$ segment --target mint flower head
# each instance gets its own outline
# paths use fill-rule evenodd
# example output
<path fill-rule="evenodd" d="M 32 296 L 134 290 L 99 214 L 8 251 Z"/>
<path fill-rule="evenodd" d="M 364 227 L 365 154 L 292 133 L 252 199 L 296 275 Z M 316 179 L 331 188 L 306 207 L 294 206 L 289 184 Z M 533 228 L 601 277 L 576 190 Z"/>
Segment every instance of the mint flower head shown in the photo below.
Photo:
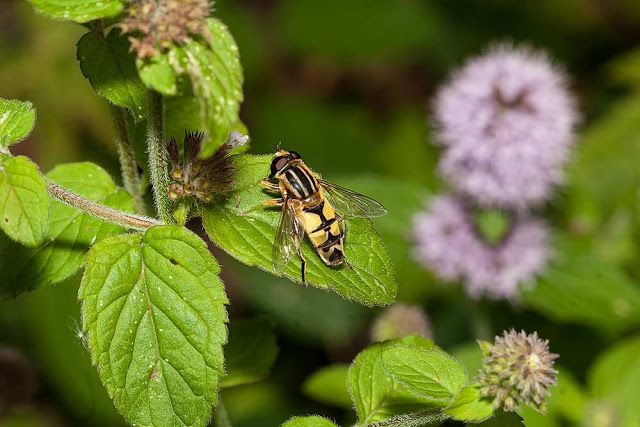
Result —
<path fill-rule="evenodd" d="M 527 216 L 514 216 L 500 239 L 494 242 L 489 242 L 479 233 L 470 210 L 460 199 L 452 196 L 440 196 L 432 199 L 426 210 L 415 215 L 413 219 L 413 232 L 415 243 L 413 254 L 416 260 L 445 280 L 450 281 L 462 281 L 470 297 L 477 298 L 484 294 L 494 299 L 509 299 L 516 296 L 519 284 L 532 279 L 546 268 L 550 251 L 548 230 L 541 220 Z"/>
<path fill-rule="evenodd" d="M 558 355 L 549 352 L 548 340 L 542 340 L 538 337 L 537 332 L 528 335 L 523 331 L 516 333 L 513 329 L 503 333 L 502 337 L 496 336 L 494 345 L 479 341 L 480 345 L 485 353 L 483 364 L 476 379 L 481 385 L 480 391 L 481 395 L 493 398 L 493 404 L 496 409 L 501 407 L 508 411 L 519 409 L 521 404 L 525 404 L 541 412 L 546 414 L 545 396 L 550 394 L 549 387 L 556 384 L 557 371 L 553 369 L 553 364 Z"/>
<path fill-rule="evenodd" d="M 441 89 L 435 98 L 434 111 L 438 142 L 446 147 L 439 165 L 440 171 L 457 191 L 471 198 L 480 206 L 521 209 L 537 204 L 549 198 L 552 186 L 562 181 L 562 168 L 574 139 L 574 130 L 578 117 L 574 100 L 567 90 L 565 74 L 552 64 L 545 53 L 528 48 L 503 44 L 491 48 L 486 54 L 469 60 Z"/>

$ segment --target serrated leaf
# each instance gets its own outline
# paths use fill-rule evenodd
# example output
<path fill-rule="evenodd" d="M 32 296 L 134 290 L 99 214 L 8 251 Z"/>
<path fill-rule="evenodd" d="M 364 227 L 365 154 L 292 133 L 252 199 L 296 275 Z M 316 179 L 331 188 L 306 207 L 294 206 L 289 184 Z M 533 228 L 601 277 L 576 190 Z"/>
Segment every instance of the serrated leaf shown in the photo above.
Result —
<path fill-rule="evenodd" d="M 476 425 L 484 427 L 520 427 L 526 425 L 522 422 L 522 418 L 518 414 L 514 412 L 510 412 L 498 411 L 495 416 Z"/>
<path fill-rule="evenodd" d="M 461 363 L 451 356 L 437 349 L 424 350 L 404 345 L 394 345 L 383 350 L 381 355 L 383 367 L 390 376 L 403 385 L 410 391 L 419 395 L 429 397 L 443 406 L 464 387 L 467 381 L 467 374 Z"/>
<path fill-rule="evenodd" d="M 356 410 L 360 423 L 365 424 L 384 420 L 396 415 L 411 412 L 417 412 L 441 406 L 437 400 L 418 396 L 410 392 L 401 384 L 389 376 L 383 368 L 381 355 L 384 349 L 396 344 L 409 345 L 426 350 L 433 349 L 433 342 L 425 338 L 414 336 L 410 336 L 402 339 L 373 344 L 358 354 L 349 368 L 347 379 L 347 386 Z"/>
<path fill-rule="evenodd" d="M 271 254 L 276 230 L 282 210 L 262 206 L 262 201 L 274 197 L 274 194 L 264 191 L 258 182 L 268 174 L 271 156 L 260 156 L 240 155 L 233 158 L 237 169 L 236 179 L 233 190 L 225 200 L 202 209 L 203 224 L 212 241 L 228 253 L 246 264 L 254 265 L 275 275 L 272 265 Z M 331 289 L 347 299 L 352 299 L 369 306 L 390 304 L 395 297 L 396 289 L 393 267 L 380 236 L 369 220 L 360 218 L 351 218 L 346 221 L 348 230 L 345 242 L 345 254 L 354 270 L 344 266 L 332 267 L 326 266 L 307 239 L 300 245 L 307 262 L 307 283 L 322 289 Z M 283 271 L 283 275 L 297 282 L 301 282 L 300 261 L 295 257 Z"/>
<path fill-rule="evenodd" d="M 36 115 L 36 111 L 31 102 L 25 102 L 17 100 L 7 100 L 0 97 L 0 147 L 5 148 L 12 144 L 20 141 L 26 138 L 31 132 L 35 124 Z"/>
<path fill-rule="evenodd" d="M 307 378 L 302 386 L 304 394 L 317 401 L 327 404 L 349 409 L 352 405 L 351 399 L 347 387 L 347 378 L 349 365 L 345 364 L 335 364 L 320 369 Z"/>
<path fill-rule="evenodd" d="M 84 23 L 92 20 L 114 16 L 121 12 L 124 8 L 124 2 L 120 0 L 28 0 L 34 7 L 39 12 L 54 18 L 68 20 L 80 23 Z"/>
<path fill-rule="evenodd" d="M 337 425 L 330 420 L 326 418 L 319 416 L 308 416 L 304 417 L 300 416 L 298 417 L 294 417 L 282 424 L 282 427 L 337 427 Z"/>
<path fill-rule="evenodd" d="M 113 28 L 105 38 L 100 37 L 94 32 L 88 32 L 80 39 L 77 45 L 77 55 L 83 75 L 89 80 L 94 90 L 113 104 L 129 110 L 136 121 L 143 120 L 146 109 L 146 101 L 147 93 L 145 85 L 141 81 L 136 68 L 134 56 L 130 51 L 130 44 L 126 37 L 121 34 L 120 30 Z"/>
<path fill-rule="evenodd" d="M 588 382 L 592 395 L 603 400 L 615 403 L 619 411 L 621 426 L 640 426 L 640 407 L 638 403 L 638 395 L 640 395 L 640 348 L 640 336 L 636 335 L 618 343 L 603 352 L 592 365 L 588 374 Z"/>
<path fill-rule="evenodd" d="M 167 53 L 144 61 L 138 59 L 137 64 L 140 75 L 145 84 L 166 95 L 182 94 L 178 93 L 178 85 L 179 76 L 187 76 L 191 82 L 193 93 L 198 102 L 199 129 L 206 131 L 206 137 L 201 150 L 201 157 L 208 157 L 227 139 L 230 131 L 242 129 L 239 117 L 240 105 L 243 99 L 242 87 L 243 75 L 237 46 L 227 27 L 219 20 L 211 18 L 207 20 L 207 28 L 211 35 L 205 40 L 188 39 L 182 45 L 174 47 Z"/>
<path fill-rule="evenodd" d="M 493 415 L 494 410 L 492 400 L 481 397 L 478 384 L 467 386 L 461 389 L 451 402 L 447 406 L 443 411 L 455 420 L 469 422 L 479 422 Z"/>
<path fill-rule="evenodd" d="M 74 275 L 83 266 L 85 254 L 93 242 L 109 235 L 124 231 L 124 227 L 103 221 L 54 199 L 52 201 L 49 225 L 43 244 L 36 248 L 27 248 L 0 236 L 0 270 L 3 274 L 3 280 L 0 291 L 0 299 L 16 296 L 20 293 L 60 282 Z M 125 211 L 134 211 L 131 196 L 122 189 L 118 189 L 107 172 L 95 164 L 86 162 L 60 165 L 47 174 L 48 179 L 77 194 L 102 204 Z"/>
<path fill-rule="evenodd" d="M 3 159 L 0 159 L 0 229 L 6 233 L 10 238 L 25 245 L 33 247 L 41 243 L 47 229 L 51 202 L 48 194 L 46 182 L 38 170 L 37 166 L 25 156 L 13 157 L 3 155 Z"/>
<path fill-rule="evenodd" d="M 640 292 L 635 284 L 619 266 L 604 260 L 592 249 L 591 245 L 585 245 L 570 235 L 558 235 L 554 247 L 557 254 L 544 276 L 539 279 L 533 288 L 522 288 L 522 297 L 527 305 L 543 313 L 557 321 L 584 324 L 608 331 L 620 331 L 640 323 Z"/>
<path fill-rule="evenodd" d="M 227 375 L 222 379 L 221 386 L 228 387 L 256 382 L 267 377 L 278 354 L 277 342 L 272 323 L 264 318 L 236 321 L 230 324 L 229 331 L 229 341 L 224 350 Z"/>
<path fill-rule="evenodd" d="M 227 341 L 225 305 L 228 301 L 218 275 L 220 269 L 204 242 L 182 226 L 155 226 L 143 233 L 124 234 L 107 237 L 93 246 L 87 257 L 87 265 L 79 293 L 82 304 L 83 326 L 86 331 L 93 364 L 97 364 L 100 376 L 116 406 L 128 422 L 141 426 L 172 426 L 176 425 L 205 426 L 209 420 L 212 406 L 216 404 L 220 379 L 224 374 L 222 345 Z"/>

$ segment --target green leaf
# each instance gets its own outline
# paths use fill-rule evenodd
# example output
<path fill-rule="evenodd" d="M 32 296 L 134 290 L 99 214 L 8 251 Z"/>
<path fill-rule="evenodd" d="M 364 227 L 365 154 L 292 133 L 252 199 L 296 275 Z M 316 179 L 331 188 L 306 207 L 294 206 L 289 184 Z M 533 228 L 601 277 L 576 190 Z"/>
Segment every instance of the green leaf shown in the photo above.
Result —
<path fill-rule="evenodd" d="M 583 243 L 570 235 L 558 235 L 554 246 L 556 255 L 545 275 L 538 280 L 536 286 L 522 289 L 522 298 L 528 306 L 535 309 L 560 322 L 569 322 L 589 325 L 607 331 L 622 331 L 640 323 L 640 291 L 627 275 L 619 266 L 604 260 L 593 250 L 591 245 Z"/>
<path fill-rule="evenodd" d="M 467 374 L 461 363 L 451 356 L 437 349 L 424 350 L 403 345 L 394 345 L 382 351 L 382 364 L 387 373 L 413 393 L 431 398 L 435 401 L 443 405 L 450 401 L 452 397 L 458 393 L 467 382 Z"/>
<path fill-rule="evenodd" d="M 520 416 L 514 412 L 510 412 L 498 411 L 495 416 L 477 425 L 479 426 L 486 427 L 516 427 L 525 426 Z"/>
<path fill-rule="evenodd" d="M 0 300 L 20 293 L 60 282 L 72 276 L 82 267 L 87 250 L 93 242 L 109 235 L 124 231 L 124 227 L 103 221 L 52 198 L 49 226 L 42 245 L 36 248 L 27 248 L 0 236 L 0 269 L 3 273 L 3 281 L 0 291 Z M 86 162 L 60 165 L 47 174 L 47 178 L 67 189 L 79 195 L 108 206 L 125 211 L 133 211 L 133 203 L 130 195 L 122 189 L 118 189 L 107 172 L 95 164 Z"/>
<path fill-rule="evenodd" d="M 382 353 L 384 349 L 396 344 L 410 345 L 417 348 L 428 350 L 433 349 L 433 342 L 425 338 L 414 335 L 402 339 L 373 344 L 358 354 L 349 368 L 347 380 L 347 386 L 356 410 L 360 423 L 365 424 L 384 420 L 399 414 L 422 411 L 426 409 L 442 406 L 439 400 L 415 395 L 407 390 L 404 386 L 389 376 L 384 369 L 382 363 Z"/>
<path fill-rule="evenodd" d="M 0 148 L 5 148 L 12 144 L 20 141 L 26 138 L 31 132 L 35 124 L 36 115 L 36 111 L 31 102 L 25 102 L 17 100 L 7 100 L 0 97 Z"/>
<path fill-rule="evenodd" d="M 119 29 L 112 29 L 106 38 L 100 37 L 94 32 L 86 33 L 79 41 L 77 45 L 77 55 L 83 75 L 89 80 L 93 88 L 98 94 L 107 99 L 110 103 L 129 110 L 136 121 L 143 120 L 146 109 L 146 99 L 147 93 L 146 88 L 140 79 L 136 68 L 134 56 L 130 51 L 130 44 L 125 36 L 121 34 Z"/>
<path fill-rule="evenodd" d="M 593 396 L 615 404 L 620 415 L 620 426 L 640 426 L 640 407 L 638 403 L 638 397 L 640 393 L 640 346 L 640 336 L 636 335 L 616 344 L 602 353 L 593 364 L 588 375 L 588 383 Z"/>
<path fill-rule="evenodd" d="M 479 385 L 470 385 L 463 388 L 445 408 L 444 412 L 449 415 L 455 420 L 469 422 L 479 422 L 493 415 L 494 410 L 492 400 L 480 396 Z"/>
<path fill-rule="evenodd" d="M 272 323 L 268 319 L 259 318 L 237 321 L 231 324 L 229 328 L 229 341 L 224 350 L 227 375 L 223 378 L 221 383 L 222 387 L 227 387 L 257 382 L 267 377 L 278 354 L 278 349 Z"/>
<path fill-rule="evenodd" d="M 299 417 L 294 417 L 285 422 L 281 427 L 337 427 L 337 425 L 330 420 L 326 418 L 319 416 L 305 416 L 307 417 L 297 416 Z"/>
<path fill-rule="evenodd" d="M 233 192 L 220 203 L 212 204 L 202 210 L 203 224 L 212 241 L 228 253 L 242 262 L 253 265 L 273 274 L 271 255 L 277 226 L 281 215 L 281 210 L 262 206 L 262 201 L 273 197 L 273 193 L 269 193 L 263 190 L 259 183 L 261 179 L 268 175 L 271 156 L 261 156 L 239 155 L 234 158 L 237 171 Z M 326 266 L 307 239 L 300 245 L 307 262 L 307 279 L 308 283 L 319 288 L 333 290 L 345 298 L 355 300 L 366 305 L 387 305 L 393 301 L 396 291 L 393 267 L 380 237 L 369 220 L 360 218 L 351 218 L 346 221 L 348 230 L 345 242 L 345 254 L 354 270 L 345 266 L 333 267 Z M 299 283 L 301 279 L 299 259 L 294 258 L 283 271 L 283 275 Z"/>
<path fill-rule="evenodd" d="M 182 226 L 155 226 L 145 232 L 110 236 L 95 244 L 87 256 L 87 265 L 79 293 L 82 304 L 83 325 L 87 335 L 93 363 L 97 365 L 100 376 L 117 408 L 129 423 L 140 425 L 168 426 L 181 425 L 206 426 L 209 420 L 212 406 L 216 404 L 220 379 L 224 374 L 222 345 L 227 341 L 225 305 L 228 301 L 218 275 L 220 269 L 204 242 Z"/>
<path fill-rule="evenodd" d="M 169 58 L 165 55 L 161 55 L 152 57 L 145 61 L 138 59 L 136 63 L 141 80 L 147 86 L 165 95 L 175 95 L 177 92 L 177 80 L 176 73 L 169 61 Z"/>
<path fill-rule="evenodd" d="M 44 238 L 48 225 L 49 213 L 51 202 L 48 194 L 46 182 L 38 170 L 37 166 L 26 157 L 22 156 L 16 157 L 10 157 L 5 154 L 0 160 L 0 227 L 11 239 L 31 247 L 39 245 Z"/>
<path fill-rule="evenodd" d="M 239 117 L 240 105 L 243 99 L 242 87 L 243 77 L 238 48 L 227 27 L 219 20 L 211 18 L 206 21 L 210 34 L 209 41 L 189 39 L 180 46 L 174 48 L 167 53 L 147 61 L 137 61 L 138 67 L 142 80 L 149 86 L 166 95 L 182 94 L 178 93 L 177 76 L 188 76 L 191 82 L 193 92 L 199 104 L 199 128 L 207 131 L 201 154 L 202 158 L 209 156 L 227 139 L 230 132 L 241 128 Z"/>
<path fill-rule="evenodd" d="M 115 16 L 124 9 L 124 2 L 121 0 L 28 0 L 37 11 L 53 18 L 58 19 L 70 20 L 75 22 L 82 23 L 97 19 Z"/>
<path fill-rule="evenodd" d="M 329 405 L 333 405 L 349 409 L 352 408 L 351 398 L 347 388 L 347 377 L 349 365 L 345 364 L 335 364 L 320 369 L 307 378 L 302 386 L 304 394 L 315 400 Z"/>

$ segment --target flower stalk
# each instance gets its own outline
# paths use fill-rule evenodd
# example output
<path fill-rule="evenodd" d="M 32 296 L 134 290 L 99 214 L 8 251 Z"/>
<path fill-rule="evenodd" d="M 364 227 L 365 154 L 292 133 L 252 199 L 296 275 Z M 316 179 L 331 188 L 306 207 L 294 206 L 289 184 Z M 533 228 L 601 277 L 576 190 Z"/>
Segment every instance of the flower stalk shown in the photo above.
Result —
<path fill-rule="evenodd" d="M 105 206 L 85 198 L 63 188 L 52 182 L 48 182 L 47 188 L 49 193 L 58 200 L 64 203 L 88 213 L 96 217 L 122 226 L 130 229 L 141 230 L 143 231 L 157 225 L 163 225 L 162 222 L 150 217 L 124 212 Z"/>

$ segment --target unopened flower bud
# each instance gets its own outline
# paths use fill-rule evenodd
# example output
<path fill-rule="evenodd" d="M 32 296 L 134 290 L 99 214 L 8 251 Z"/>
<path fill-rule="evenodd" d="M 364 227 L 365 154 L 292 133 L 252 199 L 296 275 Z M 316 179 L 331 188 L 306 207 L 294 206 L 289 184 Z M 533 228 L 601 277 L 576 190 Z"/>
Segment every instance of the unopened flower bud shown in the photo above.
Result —
<path fill-rule="evenodd" d="M 184 175 L 183 169 L 179 167 L 176 166 L 172 169 L 171 174 L 172 178 L 179 181 L 183 179 Z"/>
<path fill-rule="evenodd" d="M 172 184 L 169 189 L 168 194 L 169 198 L 174 201 L 178 200 L 182 195 L 183 193 L 183 187 L 177 184 Z"/>
<path fill-rule="evenodd" d="M 187 183 L 183 185 L 183 188 L 184 194 L 189 195 L 193 195 L 195 191 L 194 185 L 190 183 Z"/>

